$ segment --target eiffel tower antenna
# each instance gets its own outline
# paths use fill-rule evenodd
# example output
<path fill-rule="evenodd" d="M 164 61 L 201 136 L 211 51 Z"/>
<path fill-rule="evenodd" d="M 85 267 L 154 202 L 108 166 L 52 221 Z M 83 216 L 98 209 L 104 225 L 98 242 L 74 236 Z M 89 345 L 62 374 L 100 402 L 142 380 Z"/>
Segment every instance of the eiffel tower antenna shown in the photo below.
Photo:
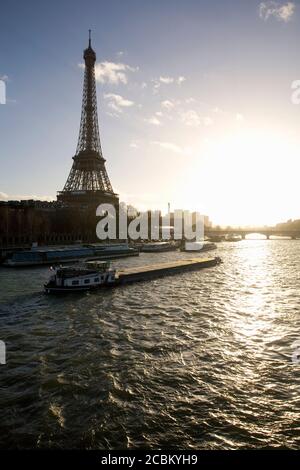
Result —
<path fill-rule="evenodd" d="M 83 55 L 85 66 L 83 92 L 81 117 L 78 141 L 75 155 L 73 158 L 73 164 L 67 180 L 62 191 L 58 193 L 58 200 L 70 204 L 86 204 L 93 203 L 110 202 L 114 203 L 118 202 L 117 196 L 114 192 L 105 167 L 105 160 L 103 156 L 101 147 L 98 123 L 96 89 L 95 70 L 96 54 L 91 45 L 91 30 L 89 30 L 89 44 Z"/>

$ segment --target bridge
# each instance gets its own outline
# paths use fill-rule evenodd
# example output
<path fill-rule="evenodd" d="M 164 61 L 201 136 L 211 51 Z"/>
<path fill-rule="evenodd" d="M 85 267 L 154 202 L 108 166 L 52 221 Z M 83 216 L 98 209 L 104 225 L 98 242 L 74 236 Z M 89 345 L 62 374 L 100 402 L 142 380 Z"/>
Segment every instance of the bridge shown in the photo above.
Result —
<path fill-rule="evenodd" d="M 288 237 L 291 239 L 296 239 L 300 238 L 300 230 L 284 229 L 273 227 L 266 227 L 234 228 L 230 227 L 226 228 L 219 228 L 214 227 L 210 228 L 205 228 L 205 236 L 210 237 L 224 237 L 227 235 L 239 235 L 243 239 L 245 239 L 247 235 L 253 234 L 257 234 L 264 235 L 268 240 L 272 236 L 281 236 Z"/>

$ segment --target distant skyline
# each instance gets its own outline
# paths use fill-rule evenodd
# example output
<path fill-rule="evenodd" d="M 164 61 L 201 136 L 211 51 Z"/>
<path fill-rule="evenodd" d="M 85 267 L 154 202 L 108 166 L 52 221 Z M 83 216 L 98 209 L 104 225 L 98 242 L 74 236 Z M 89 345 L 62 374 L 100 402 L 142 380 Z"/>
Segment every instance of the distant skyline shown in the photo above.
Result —
<path fill-rule="evenodd" d="M 57 191 L 62 189 L 69 173 L 78 138 L 83 80 L 83 62 L 82 53 L 88 42 L 88 29 L 92 28 L 92 43 L 97 55 L 96 73 L 100 137 L 107 170 L 114 189 L 123 201 L 140 209 L 160 209 L 166 212 L 169 201 L 172 209 L 180 208 L 197 210 L 208 215 L 215 224 L 228 225 L 272 224 L 292 218 L 300 218 L 299 198 L 300 140 L 300 107 L 291 103 L 291 83 L 300 78 L 300 2 L 278 1 L 234 0 L 205 1 L 197 0 L 178 1 L 172 0 L 145 2 L 134 0 L 105 2 L 93 0 L 87 2 L 65 0 L 48 2 L 28 1 L 23 3 L 12 1 L 0 7 L 0 78 L 6 81 L 7 104 L 0 104 L 0 199 L 37 198 L 54 199 Z"/>

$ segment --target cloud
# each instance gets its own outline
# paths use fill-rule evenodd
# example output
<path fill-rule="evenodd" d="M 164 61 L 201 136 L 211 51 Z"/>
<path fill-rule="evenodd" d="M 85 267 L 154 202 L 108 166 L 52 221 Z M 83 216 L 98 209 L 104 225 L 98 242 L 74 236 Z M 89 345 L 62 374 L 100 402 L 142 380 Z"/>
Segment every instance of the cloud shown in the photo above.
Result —
<path fill-rule="evenodd" d="M 176 144 L 171 142 L 159 141 L 152 141 L 151 143 L 158 146 L 162 149 L 171 151 L 178 154 L 186 154 L 186 155 L 191 153 L 191 148 L 189 147 L 183 148 Z"/>
<path fill-rule="evenodd" d="M 281 3 L 274 1 L 267 1 L 265 2 L 261 2 L 259 6 L 259 14 L 260 18 L 266 21 L 272 16 L 281 21 L 288 22 L 294 14 L 295 9 L 295 5 L 293 2 Z"/>
<path fill-rule="evenodd" d="M 164 84 L 170 84 L 174 82 L 174 78 L 172 77 L 166 77 L 160 76 L 159 79 L 160 82 Z"/>
<path fill-rule="evenodd" d="M 95 77 L 97 81 L 103 84 L 107 83 L 116 85 L 121 83 L 126 84 L 128 83 L 128 79 L 127 72 L 134 72 L 138 70 L 139 67 L 135 68 L 123 63 L 117 63 L 106 61 L 100 63 L 96 63 L 95 68 Z M 84 68 L 84 64 L 79 64 L 80 68 Z"/>
<path fill-rule="evenodd" d="M 186 99 L 185 98 L 185 102 L 186 104 L 195 103 L 196 102 L 195 98 L 191 97 Z"/>
<path fill-rule="evenodd" d="M 172 110 L 175 106 L 175 102 L 170 100 L 165 100 L 161 102 L 161 104 L 162 108 L 166 109 L 168 111 Z"/>
<path fill-rule="evenodd" d="M 195 111 L 195 110 L 191 109 L 190 110 L 179 113 L 180 118 L 183 123 L 188 126 L 193 127 L 198 127 L 202 125 L 207 126 L 211 126 L 214 122 L 212 118 L 208 116 L 202 117 Z"/>
<path fill-rule="evenodd" d="M 176 81 L 179 85 L 185 81 L 186 81 L 186 78 L 183 76 L 179 76 Z"/>
<path fill-rule="evenodd" d="M 181 121 L 186 125 L 192 127 L 197 127 L 201 125 L 202 123 L 201 117 L 199 115 L 195 110 L 187 110 L 189 111 L 182 112 L 181 115 Z"/>
<path fill-rule="evenodd" d="M 160 126 L 161 125 L 161 121 L 155 116 L 153 116 L 147 119 L 145 119 L 145 122 L 149 122 L 148 123 L 156 126 Z"/>
<path fill-rule="evenodd" d="M 107 93 L 105 94 L 104 95 L 104 99 L 108 100 L 108 107 L 114 111 L 118 113 L 122 113 L 123 112 L 123 108 L 127 108 L 133 106 L 134 102 L 130 100 L 124 98 L 120 95 L 111 93 Z"/>
<path fill-rule="evenodd" d="M 183 76 L 174 77 L 168 76 L 161 76 L 157 79 L 153 79 L 152 82 L 154 82 L 154 90 L 156 93 L 162 84 L 165 85 L 176 84 L 180 85 L 187 79 Z"/>
<path fill-rule="evenodd" d="M 129 145 L 130 148 L 137 149 L 139 148 L 139 144 L 138 141 L 131 141 L 131 143 Z"/>
<path fill-rule="evenodd" d="M 10 201 L 15 200 L 13 201 L 28 200 L 34 200 L 47 201 L 51 201 L 55 200 L 53 197 L 44 195 L 45 196 L 30 195 L 26 195 L 16 194 L 8 195 L 7 193 L 1 192 L 0 193 L 0 201 Z"/>

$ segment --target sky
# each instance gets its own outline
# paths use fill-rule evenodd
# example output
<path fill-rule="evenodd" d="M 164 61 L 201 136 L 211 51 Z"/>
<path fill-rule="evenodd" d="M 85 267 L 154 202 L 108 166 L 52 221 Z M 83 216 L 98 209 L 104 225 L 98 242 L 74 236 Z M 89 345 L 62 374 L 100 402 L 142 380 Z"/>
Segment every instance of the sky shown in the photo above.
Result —
<path fill-rule="evenodd" d="M 107 170 L 113 187 L 123 201 L 140 209 L 160 209 L 166 212 L 169 201 L 172 209 L 196 210 L 208 215 L 215 224 L 228 225 L 272 224 L 290 219 L 300 218 L 299 193 L 300 145 L 300 105 L 292 101 L 292 83 L 300 79 L 300 2 L 245 0 L 155 0 L 144 2 L 135 0 L 85 1 L 80 0 L 12 1 L 0 4 L 0 79 L 6 88 L 6 104 L 0 104 L 0 200 L 25 198 L 54 199 L 57 191 L 62 189 L 69 173 L 78 138 L 83 81 L 82 54 L 88 42 L 88 29 L 92 28 L 92 45 L 97 55 L 96 76 L 100 137 Z"/>

